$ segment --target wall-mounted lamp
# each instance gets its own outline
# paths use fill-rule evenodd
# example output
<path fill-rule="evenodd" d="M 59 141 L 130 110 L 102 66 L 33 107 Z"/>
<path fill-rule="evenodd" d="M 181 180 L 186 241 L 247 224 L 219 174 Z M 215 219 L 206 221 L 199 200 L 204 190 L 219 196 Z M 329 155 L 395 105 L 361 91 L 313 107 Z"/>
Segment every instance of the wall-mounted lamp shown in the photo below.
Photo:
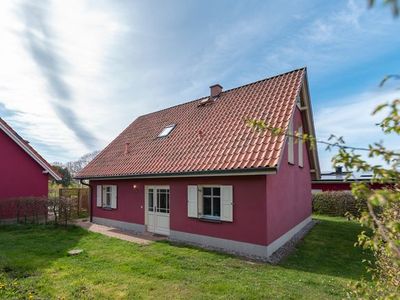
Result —
<path fill-rule="evenodd" d="M 135 190 L 135 192 L 138 188 L 136 184 L 133 184 L 133 190 Z"/>

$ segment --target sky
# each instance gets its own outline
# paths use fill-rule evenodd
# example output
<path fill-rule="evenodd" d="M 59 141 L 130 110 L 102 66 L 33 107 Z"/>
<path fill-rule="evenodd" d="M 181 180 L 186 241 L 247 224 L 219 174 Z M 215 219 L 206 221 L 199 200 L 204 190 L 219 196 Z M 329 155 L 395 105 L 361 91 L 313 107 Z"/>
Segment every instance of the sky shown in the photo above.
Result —
<path fill-rule="evenodd" d="M 389 148 L 400 149 L 400 141 L 383 135 L 375 125 L 382 116 L 370 116 L 375 105 L 400 97 L 400 91 L 393 82 L 380 89 L 379 83 L 386 74 L 400 74 L 400 18 L 393 18 L 389 7 L 378 6 L 368 10 L 366 0 L 321 1 L 316 0 L 280 1 L 183 0 L 155 1 L 70 0 L 66 1 L 0 1 L 0 115 L 50 162 L 65 162 L 75 160 L 86 153 L 103 148 L 136 118 L 140 115 L 208 95 L 210 85 L 217 83 L 228 89 L 304 66 L 308 67 L 308 76 L 317 138 L 325 140 L 332 134 L 343 136 L 348 145 L 363 146 L 382 140 Z M 331 170 L 330 159 L 334 153 L 319 147 L 321 170 Z"/>

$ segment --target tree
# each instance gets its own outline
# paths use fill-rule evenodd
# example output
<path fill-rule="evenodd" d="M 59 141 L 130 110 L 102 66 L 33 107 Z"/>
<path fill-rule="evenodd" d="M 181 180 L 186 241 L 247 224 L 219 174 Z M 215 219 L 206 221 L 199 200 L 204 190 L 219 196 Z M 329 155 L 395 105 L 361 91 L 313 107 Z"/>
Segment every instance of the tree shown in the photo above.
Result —
<path fill-rule="evenodd" d="M 70 172 L 69 172 L 68 168 L 62 166 L 57 164 L 55 164 L 51 167 L 53 168 L 61 175 L 62 179 L 59 183 L 61 183 L 63 187 L 67 187 L 70 186 L 73 180 L 73 179 Z M 53 179 L 53 183 L 55 182 Z"/>
<path fill-rule="evenodd" d="M 349 297 L 373 299 L 398 299 L 400 292 L 400 154 L 399 150 L 388 149 L 380 142 L 373 143 L 365 147 L 353 147 L 346 144 L 343 138 L 332 135 L 328 141 L 321 141 L 312 136 L 295 133 L 294 138 L 309 142 L 312 148 L 317 143 L 325 144 L 327 149 L 338 148 L 338 154 L 333 157 L 332 161 L 334 166 L 342 165 L 349 171 L 358 171 L 369 172 L 373 174 L 370 183 L 378 183 L 385 184 L 385 188 L 378 190 L 372 190 L 366 182 L 357 182 L 352 184 L 352 192 L 356 199 L 366 199 L 367 210 L 360 213 L 361 217 L 357 218 L 361 225 L 371 230 L 371 235 L 364 231 L 359 235 L 357 245 L 372 250 L 377 261 L 368 267 L 373 276 L 373 284 L 362 282 L 355 285 L 350 293 Z M 378 105 L 372 114 L 386 111 L 386 115 L 378 125 L 386 135 L 400 136 L 400 99 L 395 99 L 391 102 Z M 247 120 L 248 125 L 261 132 L 268 130 L 277 135 L 288 135 L 283 128 L 276 128 L 267 124 L 262 120 Z M 366 151 L 369 158 L 380 158 L 384 165 L 372 165 L 362 158 L 361 151 Z M 394 17 L 399 15 L 398 0 L 384 0 L 383 3 L 391 5 Z M 394 79 L 400 79 L 400 75 L 388 75 L 382 81 L 380 85 L 384 85 L 387 80 Z M 370 7 L 374 6 L 376 1 L 369 0 Z"/>
<path fill-rule="evenodd" d="M 101 152 L 99 151 L 93 151 L 93 152 L 85 154 L 77 160 L 66 163 L 66 166 L 72 175 L 73 176 L 74 176 L 81 170 L 91 161 Z"/>

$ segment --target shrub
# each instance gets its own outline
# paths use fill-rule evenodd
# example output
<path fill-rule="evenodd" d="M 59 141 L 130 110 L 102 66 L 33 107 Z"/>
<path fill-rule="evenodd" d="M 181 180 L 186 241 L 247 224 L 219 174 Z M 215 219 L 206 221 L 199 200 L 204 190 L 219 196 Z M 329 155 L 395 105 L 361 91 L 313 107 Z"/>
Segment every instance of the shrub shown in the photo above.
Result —
<path fill-rule="evenodd" d="M 62 197 L 51 197 L 47 198 L 43 197 L 22 197 L 18 198 L 11 198 L 0 201 L 0 220 L 9 218 L 11 219 L 16 218 L 17 223 L 47 223 L 49 217 L 56 224 L 62 224 L 67 225 L 70 220 L 78 216 L 77 211 L 78 204 L 76 198 Z"/>
<path fill-rule="evenodd" d="M 326 192 L 320 192 L 312 195 L 312 202 L 313 212 L 320 214 L 335 216 L 347 216 L 349 212 L 353 216 L 360 216 L 360 210 L 365 209 L 366 205 L 364 200 L 356 200 L 350 191 L 328 191 Z"/>

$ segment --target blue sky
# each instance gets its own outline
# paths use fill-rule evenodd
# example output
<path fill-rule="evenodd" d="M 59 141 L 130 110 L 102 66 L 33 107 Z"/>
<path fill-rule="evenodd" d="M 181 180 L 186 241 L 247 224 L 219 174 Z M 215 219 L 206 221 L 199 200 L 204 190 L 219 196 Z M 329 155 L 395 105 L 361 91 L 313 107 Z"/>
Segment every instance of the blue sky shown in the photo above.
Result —
<path fill-rule="evenodd" d="M 400 73 L 400 20 L 392 17 L 389 7 L 378 6 L 370 11 L 366 0 L 335 1 L 221 1 L 105 1 L 64 1 L 1 1 L 0 6 L 0 114 L 48 160 L 65 162 L 105 146 L 139 115 L 191 100 L 208 94 L 210 84 L 219 83 L 226 89 L 238 86 L 299 67 L 307 66 L 314 114 L 318 138 L 325 139 L 332 133 L 344 136 L 349 145 L 362 146 L 381 139 L 391 148 L 400 149 L 398 141 L 383 136 L 374 125 L 380 118 L 369 116 L 372 109 L 378 104 L 400 96 L 393 84 L 383 88 L 378 87 L 379 81 L 387 74 Z M 321 166 L 324 171 L 330 168 L 330 158 L 333 154 L 320 149 Z"/>

